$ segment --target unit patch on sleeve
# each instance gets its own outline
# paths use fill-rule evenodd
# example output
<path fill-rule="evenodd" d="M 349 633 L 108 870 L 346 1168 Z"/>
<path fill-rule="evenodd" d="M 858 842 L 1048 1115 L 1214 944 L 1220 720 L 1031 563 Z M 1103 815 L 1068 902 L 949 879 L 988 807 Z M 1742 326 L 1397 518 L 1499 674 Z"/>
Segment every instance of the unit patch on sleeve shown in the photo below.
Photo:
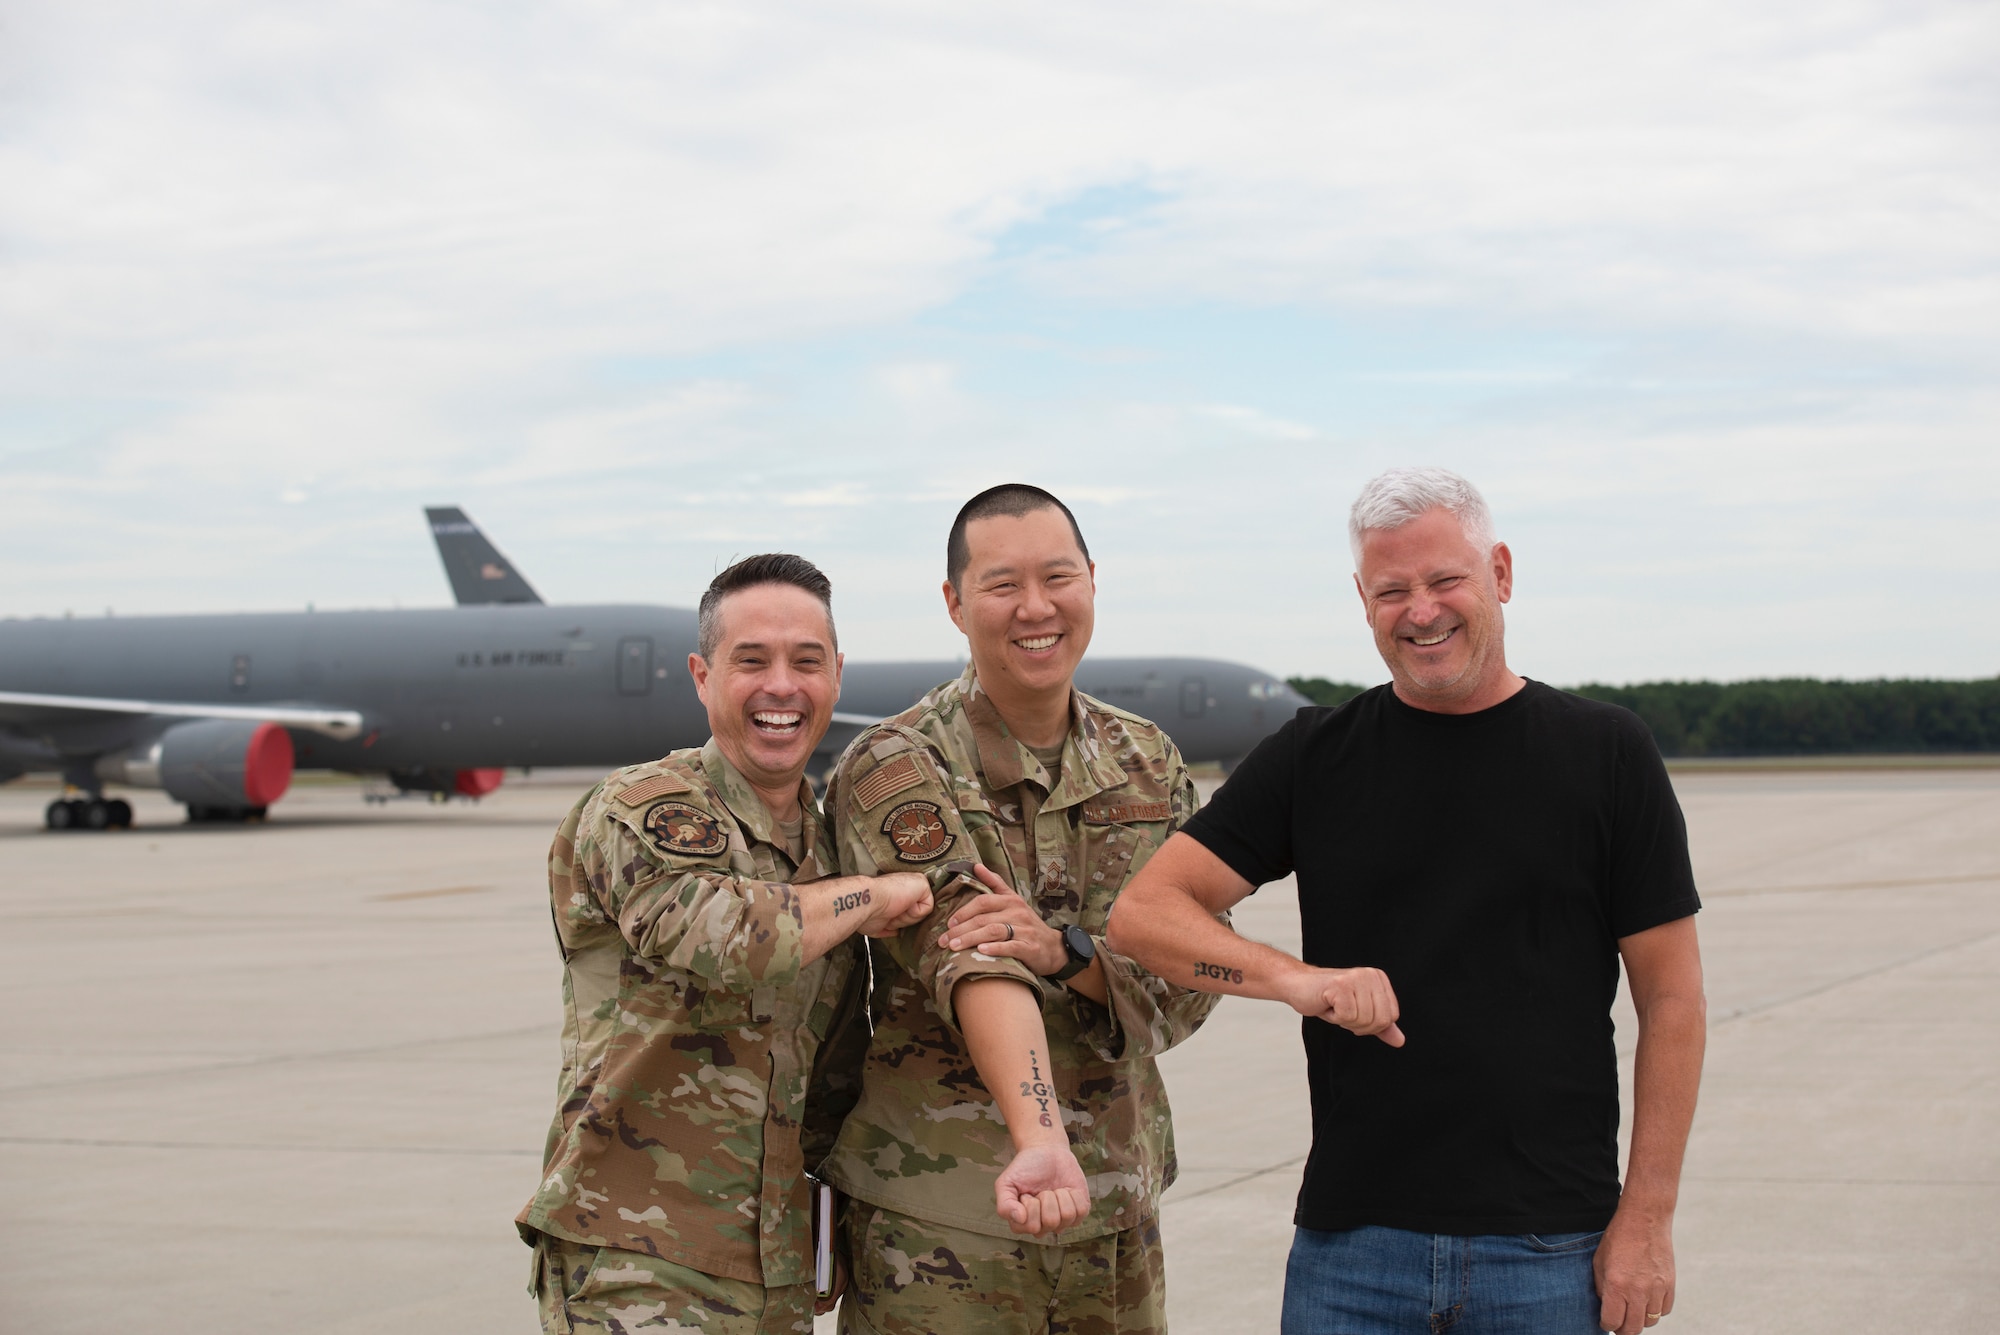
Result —
<path fill-rule="evenodd" d="M 654 798 L 676 793 L 691 792 L 691 786 L 683 779 L 676 775 L 663 773 L 650 776 L 635 783 L 615 794 L 616 800 L 629 807 L 637 807 Z"/>
<path fill-rule="evenodd" d="M 874 808 L 890 797 L 922 782 L 922 774 L 914 756 L 906 752 L 877 768 L 854 786 L 854 797 L 863 811 Z"/>
<path fill-rule="evenodd" d="M 882 832 L 892 840 L 898 860 L 910 863 L 928 862 L 939 858 L 953 846 L 956 837 L 944 826 L 938 804 L 914 799 L 890 810 L 881 827 Z"/>
<path fill-rule="evenodd" d="M 647 833 L 663 851 L 679 855 L 710 856 L 722 852 L 727 846 L 727 836 L 715 818 L 686 803 L 665 800 L 650 808 L 645 815 L 644 824 Z"/>

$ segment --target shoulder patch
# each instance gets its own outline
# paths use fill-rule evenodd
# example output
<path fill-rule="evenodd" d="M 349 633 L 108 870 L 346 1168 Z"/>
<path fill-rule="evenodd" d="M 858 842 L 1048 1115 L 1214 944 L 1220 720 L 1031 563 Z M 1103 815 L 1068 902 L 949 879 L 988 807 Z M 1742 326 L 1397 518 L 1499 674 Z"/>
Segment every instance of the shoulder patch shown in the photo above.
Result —
<path fill-rule="evenodd" d="M 1167 820 L 1173 815 L 1171 801 L 1133 802 L 1135 801 L 1084 803 L 1083 820 L 1093 824 L 1120 824 L 1124 823 Z"/>
<path fill-rule="evenodd" d="M 880 766 L 855 785 L 853 792 L 861 811 L 870 810 L 889 798 L 921 783 L 923 776 L 914 756 L 906 752 Z"/>
<path fill-rule="evenodd" d="M 645 812 L 643 823 L 646 832 L 656 845 L 665 852 L 686 856 L 710 856 L 720 853 L 728 846 L 728 836 L 714 817 L 684 802 L 661 801 Z"/>
<path fill-rule="evenodd" d="M 663 773 L 650 776 L 637 782 L 615 794 L 615 799 L 628 807 L 637 807 L 654 798 L 677 793 L 686 793 L 692 791 L 692 786 L 678 775 Z"/>
<path fill-rule="evenodd" d="M 929 862 L 943 856 L 955 844 L 955 835 L 946 829 L 938 804 L 923 800 L 913 800 L 899 805 L 888 813 L 881 826 L 882 833 L 889 837 L 900 861 L 911 863 Z"/>

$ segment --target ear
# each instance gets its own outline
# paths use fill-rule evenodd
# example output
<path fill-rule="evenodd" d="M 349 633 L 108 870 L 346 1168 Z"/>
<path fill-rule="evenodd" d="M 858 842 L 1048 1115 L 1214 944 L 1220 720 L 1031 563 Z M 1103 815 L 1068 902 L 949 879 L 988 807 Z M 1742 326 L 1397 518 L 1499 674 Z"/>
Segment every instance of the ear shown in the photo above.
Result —
<path fill-rule="evenodd" d="M 1512 561 L 1510 549 L 1503 543 L 1496 543 L 1491 554 L 1492 569 L 1499 603 L 1505 604 L 1510 601 L 1512 589 Z"/>
<path fill-rule="evenodd" d="M 1094 597 L 1097 590 L 1095 575 L 1096 573 L 1095 561 L 1089 561 L 1087 564 L 1088 575 L 1091 591 Z"/>
<path fill-rule="evenodd" d="M 707 702 L 706 689 L 710 669 L 706 661 L 698 653 L 690 653 L 688 657 L 688 669 L 693 680 L 699 698 L 706 707 Z"/>
<path fill-rule="evenodd" d="M 833 675 L 833 702 L 837 703 L 840 696 L 842 675 L 844 667 L 844 653 L 836 652 L 835 659 L 835 669 Z"/>
<path fill-rule="evenodd" d="M 1364 621 L 1372 627 L 1372 618 L 1369 613 L 1367 596 L 1363 588 L 1358 572 L 1353 575 L 1354 586 L 1364 608 Z"/>
<path fill-rule="evenodd" d="M 955 626 L 963 633 L 966 631 L 962 604 L 957 589 L 948 578 L 941 587 L 948 613 Z"/>

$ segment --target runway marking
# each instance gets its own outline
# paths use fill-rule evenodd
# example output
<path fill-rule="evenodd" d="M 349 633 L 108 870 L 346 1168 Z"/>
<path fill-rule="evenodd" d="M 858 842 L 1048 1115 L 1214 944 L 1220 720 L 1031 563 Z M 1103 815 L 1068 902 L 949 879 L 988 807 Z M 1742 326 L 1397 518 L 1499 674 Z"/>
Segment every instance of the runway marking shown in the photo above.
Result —
<path fill-rule="evenodd" d="M 1886 880 L 1816 883 L 1724 889 L 1703 892 L 1703 899 L 1743 897 L 1779 894 L 1886 889 L 1939 885 L 1973 884 L 2000 880 L 2000 871 L 1977 874 Z"/>
<path fill-rule="evenodd" d="M 1975 937 L 1924 949 L 1909 955 L 1804 989 L 1795 993 L 1768 1001 L 1736 1008 L 1710 1021 L 1708 1027 L 1711 1031 L 1733 1020 L 1763 1013 L 1843 987 L 1851 983 L 1890 972 L 1910 964 L 1945 953 L 1978 945 L 2000 936 L 2000 928 Z"/>
<path fill-rule="evenodd" d="M 390 902 L 428 899 L 488 892 L 496 887 L 481 885 L 466 885 L 424 890 L 396 892 L 370 896 L 372 902 Z"/>
<path fill-rule="evenodd" d="M 97 1148 L 135 1148 L 142 1149 L 325 1153 L 444 1155 L 474 1157 L 513 1157 L 542 1158 L 540 1150 L 488 1150 L 453 1147 L 395 1146 L 292 1145 L 105 1139 L 70 1137 L 0 1136 L 0 1144 L 69 1146 Z"/>

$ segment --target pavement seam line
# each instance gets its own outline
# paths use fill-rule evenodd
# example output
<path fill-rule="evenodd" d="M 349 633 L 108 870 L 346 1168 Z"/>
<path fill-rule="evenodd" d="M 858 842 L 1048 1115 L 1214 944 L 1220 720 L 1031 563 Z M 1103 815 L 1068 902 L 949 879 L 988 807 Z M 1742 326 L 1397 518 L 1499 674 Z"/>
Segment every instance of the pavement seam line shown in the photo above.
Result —
<path fill-rule="evenodd" d="M 1272 1173 L 1304 1162 L 1308 1156 L 1301 1154 L 1264 1168 L 1252 1171 L 1232 1179 L 1192 1193 L 1175 1197 L 1172 1202 L 1163 1202 L 1163 1209 L 1165 1204 L 1176 1204 L 1184 1200 L 1191 1200 L 1229 1189 Z"/>
<path fill-rule="evenodd" d="M 1909 879 L 1750 887 L 1714 890 L 1704 892 L 1704 899 L 1746 897 L 1776 894 L 1887 889 L 1945 885 L 1972 884 L 2000 880 L 2000 871 L 1979 874 Z"/>
<path fill-rule="evenodd" d="M 261 1143 L 230 1143 L 105 1139 L 74 1137 L 44 1137 L 0 1135 L 0 1145 L 26 1145 L 238 1152 L 386 1154 L 480 1157 L 541 1158 L 541 1152 L 536 1150 L 509 1150 L 419 1146 L 288 1145 Z"/>
<path fill-rule="evenodd" d="M 1768 1002 L 1739 1007 L 1711 1021 L 1708 1026 L 1711 1031 L 1734 1020 L 1769 1012 L 1784 1006 L 1832 991 L 1852 983 L 1868 979 L 1935 956 L 1975 946 L 2000 936 L 2000 929 L 1994 929 L 1978 936 L 1925 949 L 1908 956 L 1841 977 Z"/>
<path fill-rule="evenodd" d="M 376 1055 L 414 1048 L 474 1042 L 548 1032 L 545 1026 L 537 1025 L 482 1033 L 410 1040 L 398 1043 L 359 1048 L 326 1050 L 318 1052 L 269 1054 L 192 1066 L 176 1067 L 153 1071 L 110 1074 L 71 1080 L 0 1088 L 0 1100 L 16 1094 L 90 1085 L 247 1069 L 253 1067 Z"/>

